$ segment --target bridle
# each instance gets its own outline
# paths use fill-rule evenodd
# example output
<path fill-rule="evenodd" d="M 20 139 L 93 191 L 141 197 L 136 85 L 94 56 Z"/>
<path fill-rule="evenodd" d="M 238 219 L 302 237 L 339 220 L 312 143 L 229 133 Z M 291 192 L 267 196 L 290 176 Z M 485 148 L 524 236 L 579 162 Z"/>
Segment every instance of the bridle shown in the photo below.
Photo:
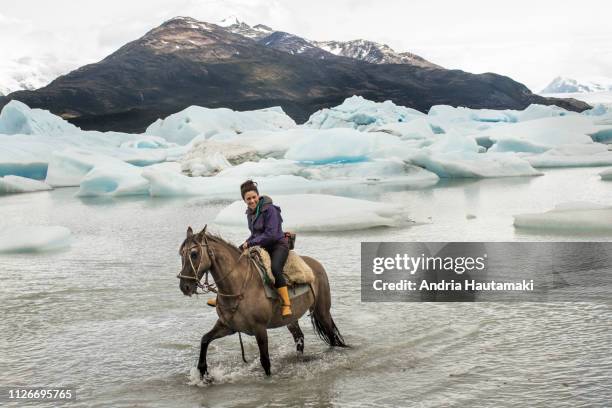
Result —
<path fill-rule="evenodd" d="M 183 259 L 183 267 L 176 277 L 182 279 L 195 280 L 197 286 L 195 295 L 205 294 L 211 292 L 220 296 L 235 297 L 242 299 L 244 290 L 251 274 L 245 279 L 241 292 L 237 294 L 225 294 L 218 291 L 217 284 L 229 277 L 236 268 L 241 259 L 246 252 L 242 253 L 234 265 L 226 275 L 217 280 L 213 283 L 209 283 L 208 280 L 210 270 L 215 267 L 216 259 L 214 252 L 208 241 L 206 233 L 203 233 L 203 242 L 198 242 L 198 239 L 193 239 L 196 245 L 192 245 L 181 250 L 181 254 Z M 206 252 L 211 262 L 210 268 L 206 269 L 200 278 L 199 273 L 203 258 L 204 248 L 206 248 Z M 193 276 L 185 275 L 181 274 L 184 268 L 184 259 L 186 256 L 189 260 L 190 265 L 193 272 Z M 197 248 L 200 254 L 200 258 L 197 269 L 194 264 L 191 255 L 191 249 Z M 202 292 L 197 292 L 197 288 L 202 289 Z M 204 283 L 200 282 L 204 277 Z"/>

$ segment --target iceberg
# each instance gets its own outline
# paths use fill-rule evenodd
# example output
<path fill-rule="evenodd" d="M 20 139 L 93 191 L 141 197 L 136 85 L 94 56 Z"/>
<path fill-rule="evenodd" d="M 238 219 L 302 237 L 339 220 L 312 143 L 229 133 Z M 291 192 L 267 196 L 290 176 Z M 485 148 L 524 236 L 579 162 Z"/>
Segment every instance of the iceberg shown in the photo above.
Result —
<path fill-rule="evenodd" d="M 360 96 L 353 96 L 344 100 L 343 104 L 330 108 L 326 108 L 313 113 L 303 127 L 318 129 L 343 128 L 350 128 L 360 130 L 367 130 L 389 123 L 406 122 L 414 118 L 425 116 L 423 113 L 411 108 L 396 105 L 390 100 L 381 103 L 368 100 Z"/>
<path fill-rule="evenodd" d="M 136 167 L 114 157 L 104 155 L 85 150 L 78 150 L 74 149 L 53 153 L 47 172 L 46 183 L 54 187 L 79 186 L 84 177 L 95 167 L 105 167 L 109 169 L 114 169 L 117 173 L 126 172 L 131 172 Z"/>
<path fill-rule="evenodd" d="M 609 169 L 599 173 L 600 176 L 602 180 L 612 180 L 612 169 Z"/>
<path fill-rule="evenodd" d="M 584 167 L 605 166 L 612 165 L 612 151 L 608 150 L 606 145 L 595 143 L 590 144 L 579 144 L 575 145 L 569 144 L 556 147 L 541 154 L 525 156 L 524 157 L 533 167 L 540 168 L 567 167 Z"/>
<path fill-rule="evenodd" d="M 68 247 L 71 243 L 71 233 L 68 228 L 60 226 L 17 226 L 15 227 L 3 227 L 0 231 L 0 253 L 40 252 L 56 250 Z"/>
<path fill-rule="evenodd" d="M 416 118 L 407 122 L 388 123 L 374 128 L 371 131 L 388 133 L 399 137 L 400 139 L 404 140 L 433 139 L 435 134 L 434 129 L 430 123 L 425 118 Z"/>
<path fill-rule="evenodd" d="M 588 117 L 577 115 L 543 118 L 517 123 L 493 127 L 482 131 L 477 135 L 480 137 L 488 136 L 494 142 L 506 139 L 517 142 L 528 142 L 535 145 L 551 148 L 557 146 L 567 144 L 588 144 L 593 142 L 590 134 L 604 130 L 602 127 L 594 125 L 592 119 Z"/>
<path fill-rule="evenodd" d="M 239 186 L 244 181 L 244 177 L 221 177 L 217 176 L 209 177 L 189 177 L 178 173 L 145 168 L 141 174 L 150 184 L 149 191 L 151 196 L 205 196 L 217 198 L 233 198 L 239 195 Z M 302 177 L 290 175 L 278 175 L 267 177 L 257 178 L 258 184 L 263 191 L 278 192 L 297 191 L 306 189 L 309 185 L 310 181 Z"/>
<path fill-rule="evenodd" d="M 412 162 L 427 169 L 442 178 L 482 178 L 505 177 L 534 176 L 542 175 L 542 173 L 533 168 L 529 162 L 511 153 L 492 153 L 460 152 L 436 153 L 420 152 L 411 158 Z"/>
<path fill-rule="evenodd" d="M 145 134 L 160 136 L 171 142 L 183 145 L 187 144 L 197 136 L 201 135 L 206 138 L 221 133 L 230 133 L 239 134 L 251 130 L 263 130 L 270 131 L 293 128 L 297 124 L 279 107 L 275 107 L 251 111 L 235 111 L 225 108 L 212 109 L 198 106 L 191 106 L 164 119 L 159 119 L 146 129 Z"/>
<path fill-rule="evenodd" d="M 18 176 L 5 176 L 0 178 L 0 195 L 6 194 L 23 193 L 41 191 L 50 190 L 53 188 L 47 184 L 37 180 L 22 177 Z"/>
<path fill-rule="evenodd" d="M 543 174 L 533 168 L 530 163 L 512 153 L 489 152 L 485 153 L 483 147 L 479 145 L 474 138 L 451 131 L 446 134 L 438 135 L 438 140 L 428 147 L 418 150 L 407 159 L 412 163 L 425 168 L 443 178 L 478 178 L 501 177 L 534 176 Z"/>
<path fill-rule="evenodd" d="M 110 165 L 103 165 L 92 168 L 79 183 L 79 189 L 76 196 L 96 196 L 109 195 L 113 196 L 140 195 L 149 193 L 149 184 L 147 180 L 141 176 L 142 169 L 132 166 L 131 168 L 123 166 L 119 167 Z"/>
<path fill-rule="evenodd" d="M 309 133 L 291 144 L 284 157 L 290 160 L 319 164 L 342 162 L 355 162 L 364 161 L 370 157 L 375 157 L 378 152 L 383 149 L 392 150 L 403 143 L 398 138 L 386 133 L 372 132 L 361 132 L 350 129 L 328 129 Z"/>
<path fill-rule="evenodd" d="M 14 175 L 41 180 L 46 178 L 49 163 L 54 153 L 69 149 L 76 150 L 85 150 L 113 157 L 132 164 L 142 166 L 162 162 L 172 157 L 184 155 L 185 148 L 175 146 L 158 137 L 117 132 L 84 131 L 47 111 L 36 109 L 31 109 L 21 102 L 11 101 L 0 111 L 0 176 Z"/>
<path fill-rule="evenodd" d="M 209 140 L 201 138 L 197 138 L 193 141 L 192 146 L 181 160 L 182 167 L 182 171 L 193 176 L 211 176 L 230 166 L 242 163 L 247 161 L 258 160 L 261 156 L 254 147 L 247 144 L 234 142 L 222 142 L 214 140 Z"/>
<path fill-rule="evenodd" d="M 25 104 L 16 100 L 12 100 L 6 105 L 5 105 L 0 113 L 0 134 L 13 135 L 21 134 L 32 135 L 42 135 L 55 136 L 81 132 L 80 129 L 59 117 L 45 110 L 39 109 L 31 109 Z"/>
<path fill-rule="evenodd" d="M 612 207 L 602 205 L 593 203 L 580 203 L 573 202 L 559 204 L 553 209 L 544 213 L 520 214 L 514 216 L 514 226 L 518 228 L 559 231 L 572 232 L 612 232 Z"/>
<path fill-rule="evenodd" d="M 394 227 L 412 223 L 403 207 L 399 205 L 369 201 L 330 195 L 316 194 L 296 194 L 294 195 L 280 195 L 272 197 L 275 204 L 281 206 L 284 229 L 299 232 L 321 232 L 357 230 L 378 227 Z M 219 225 L 236 226 L 246 228 L 245 203 L 241 201 L 236 201 L 220 211 L 214 222 Z"/>

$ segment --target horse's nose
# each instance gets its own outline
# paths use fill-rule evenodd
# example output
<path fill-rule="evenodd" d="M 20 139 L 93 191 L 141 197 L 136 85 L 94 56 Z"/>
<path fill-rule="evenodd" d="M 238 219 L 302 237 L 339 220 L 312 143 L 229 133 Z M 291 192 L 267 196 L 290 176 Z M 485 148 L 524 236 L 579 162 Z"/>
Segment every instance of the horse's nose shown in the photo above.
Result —
<path fill-rule="evenodd" d="M 190 295 L 190 290 L 189 286 L 184 280 L 180 280 L 179 285 L 179 287 L 183 294 L 188 295 Z"/>

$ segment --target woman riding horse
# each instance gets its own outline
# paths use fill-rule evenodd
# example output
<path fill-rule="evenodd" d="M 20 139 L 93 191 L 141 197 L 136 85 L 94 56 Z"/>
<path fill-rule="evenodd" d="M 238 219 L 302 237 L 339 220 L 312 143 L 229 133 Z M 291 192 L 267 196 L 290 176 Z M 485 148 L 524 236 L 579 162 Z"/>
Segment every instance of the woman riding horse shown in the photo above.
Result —
<path fill-rule="evenodd" d="M 283 269 L 287 259 L 289 251 L 288 241 L 282 229 L 281 208 L 273 204 L 272 199 L 268 196 L 260 196 L 256 182 L 248 180 L 240 185 L 241 196 L 247 205 L 246 213 L 248 225 L 251 235 L 240 247 L 243 251 L 249 247 L 258 246 L 262 247 L 270 254 L 272 273 L 275 279 L 275 286 L 282 301 L 281 313 L 284 318 L 292 315 L 291 306 L 287 288 L 287 284 L 283 274 Z M 211 298 L 206 303 L 211 306 L 216 307 L 216 298 Z"/>

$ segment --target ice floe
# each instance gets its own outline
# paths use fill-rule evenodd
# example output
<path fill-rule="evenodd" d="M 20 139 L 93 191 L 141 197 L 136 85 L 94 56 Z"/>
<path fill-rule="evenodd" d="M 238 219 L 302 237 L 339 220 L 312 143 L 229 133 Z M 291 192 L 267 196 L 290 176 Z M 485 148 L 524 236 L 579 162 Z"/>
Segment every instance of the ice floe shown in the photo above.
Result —
<path fill-rule="evenodd" d="M 225 108 L 212 109 L 198 106 L 191 106 L 163 119 L 159 119 L 148 127 L 144 133 L 164 137 L 167 141 L 185 145 L 197 136 L 208 138 L 219 133 L 230 133 L 239 134 L 249 130 L 266 130 L 271 131 L 291 128 L 296 126 L 295 122 L 279 107 L 275 107 L 251 111 L 235 111 Z"/>
<path fill-rule="evenodd" d="M 599 173 L 600 176 L 602 180 L 612 180 L 612 169 L 608 169 Z"/>
<path fill-rule="evenodd" d="M 9 176 L 0 177 L 0 195 L 5 194 L 9 194 L 33 192 L 40 191 L 50 190 L 53 188 L 46 183 L 36 180 L 22 177 L 18 176 L 14 176 L 8 175 Z"/>
<path fill-rule="evenodd" d="M 60 226 L 11 226 L 9 227 L 4 227 L 0 229 L 0 253 L 39 252 L 55 250 L 65 248 L 71 244 L 71 232 L 68 228 Z"/>
<path fill-rule="evenodd" d="M 572 232 L 612 232 L 612 207 L 593 203 L 569 202 L 559 204 L 553 209 L 544 213 L 520 214 L 514 216 L 514 226 L 518 228 Z"/>
<path fill-rule="evenodd" d="M 379 103 L 368 100 L 360 96 L 353 96 L 348 98 L 340 105 L 330 108 L 323 109 L 312 114 L 309 119 L 303 126 L 317 129 L 340 128 L 350 128 L 364 130 L 390 123 L 405 122 L 413 118 L 424 116 L 424 114 L 414 109 L 396 105 L 391 101 L 387 101 Z"/>
<path fill-rule="evenodd" d="M 381 227 L 391 227 L 408 224 L 412 222 L 402 206 L 393 204 L 374 202 L 364 200 L 320 194 L 296 194 L 292 195 L 278 195 L 272 196 L 273 202 L 281 207 L 284 230 L 298 231 L 316 231 L 320 232 L 335 231 L 345 231 Z M 220 225 L 235 226 L 246 228 L 245 203 L 241 201 L 236 201 L 220 211 L 215 219 L 215 223 Z"/>

